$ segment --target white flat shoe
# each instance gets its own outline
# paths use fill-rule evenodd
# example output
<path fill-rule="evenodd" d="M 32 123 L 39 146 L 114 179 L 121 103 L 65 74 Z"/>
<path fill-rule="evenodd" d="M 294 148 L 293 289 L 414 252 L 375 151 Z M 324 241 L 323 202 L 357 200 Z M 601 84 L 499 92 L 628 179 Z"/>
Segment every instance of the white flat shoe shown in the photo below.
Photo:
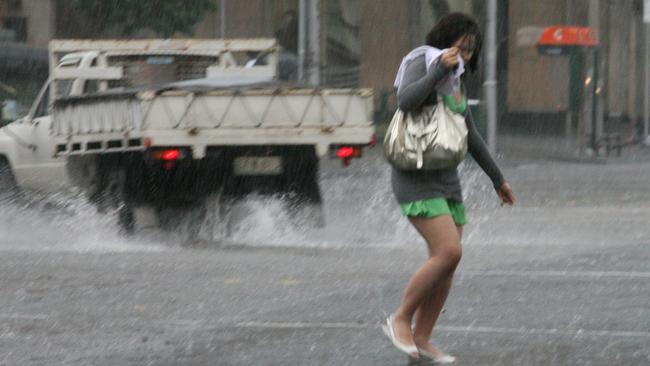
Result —
<path fill-rule="evenodd" d="M 431 362 L 435 365 L 441 365 L 452 364 L 456 362 L 457 358 L 453 356 L 446 354 L 441 355 L 439 356 L 435 356 L 432 354 L 428 352 L 420 350 L 418 350 L 420 356 L 430 362 Z"/>
<path fill-rule="evenodd" d="M 382 329 L 384 333 L 391 341 L 394 346 L 400 351 L 407 354 L 411 358 L 415 359 L 419 358 L 419 352 L 416 346 L 414 345 L 411 346 L 400 343 L 397 339 L 394 332 L 393 327 L 393 318 L 391 314 L 386 320 L 386 324 L 382 324 Z"/>

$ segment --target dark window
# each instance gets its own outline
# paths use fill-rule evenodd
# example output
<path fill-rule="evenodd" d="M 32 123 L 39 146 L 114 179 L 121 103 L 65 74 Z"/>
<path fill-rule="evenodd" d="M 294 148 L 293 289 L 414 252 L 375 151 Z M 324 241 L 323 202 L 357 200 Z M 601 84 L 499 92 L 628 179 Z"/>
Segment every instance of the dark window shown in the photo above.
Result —
<path fill-rule="evenodd" d="M 8 0 L 7 2 L 9 10 L 14 11 L 18 11 L 22 9 L 22 0 Z"/>
<path fill-rule="evenodd" d="M 34 118 L 37 118 L 45 116 L 49 114 L 49 99 L 50 95 L 49 90 L 49 85 L 48 87 L 43 94 L 36 109 L 34 116 Z"/>
<path fill-rule="evenodd" d="M 15 34 L 14 41 L 19 42 L 27 42 L 27 19 L 23 17 L 8 17 L 4 19 L 4 28 L 8 30 L 12 30 Z"/>
<path fill-rule="evenodd" d="M 58 79 L 56 83 L 56 95 L 65 97 L 70 95 L 71 91 L 74 81 L 74 79 Z"/>
<path fill-rule="evenodd" d="M 93 79 L 85 80 L 85 81 L 83 93 L 94 93 L 98 91 L 99 91 L 99 84 L 97 80 Z"/>
<path fill-rule="evenodd" d="M 94 79 L 87 79 L 85 81 L 83 93 L 93 93 L 99 91 L 99 84 L 98 80 Z M 93 59 L 91 63 L 91 67 L 96 67 L 97 65 L 97 58 Z"/>

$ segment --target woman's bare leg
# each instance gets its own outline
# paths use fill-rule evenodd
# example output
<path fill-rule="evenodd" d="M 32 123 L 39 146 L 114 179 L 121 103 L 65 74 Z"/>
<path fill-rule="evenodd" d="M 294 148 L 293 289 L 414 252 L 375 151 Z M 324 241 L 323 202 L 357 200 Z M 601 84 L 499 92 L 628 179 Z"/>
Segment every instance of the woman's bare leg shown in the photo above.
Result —
<path fill-rule="evenodd" d="M 432 290 L 438 286 L 448 287 L 446 282 L 455 269 L 461 257 L 460 237 L 451 216 L 443 215 L 432 218 L 408 217 L 410 221 L 426 241 L 429 249 L 429 258 L 412 276 L 407 286 L 402 302 L 393 315 L 396 336 L 399 341 L 407 345 L 414 344 L 411 326 L 414 315 L 417 309 L 431 297 Z"/>
<path fill-rule="evenodd" d="M 433 346 L 429 341 L 432 331 L 443 308 L 451 287 L 453 279 L 453 271 L 442 282 L 439 286 L 435 286 L 426 301 L 422 303 L 416 312 L 416 320 L 414 332 L 414 341 L 417 347 L 432 354 L 441 356 L 444 354 Z M 456 225 L 459 238 L 462 238 L 463 226 Z"/>

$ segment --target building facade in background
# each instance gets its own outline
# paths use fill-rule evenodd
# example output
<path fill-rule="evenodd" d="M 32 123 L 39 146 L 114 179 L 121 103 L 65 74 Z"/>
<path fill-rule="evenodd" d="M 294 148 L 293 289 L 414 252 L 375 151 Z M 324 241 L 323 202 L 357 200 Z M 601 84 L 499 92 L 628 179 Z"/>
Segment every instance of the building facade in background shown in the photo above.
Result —
<path fill-rule="evenodd" d="M 541 56 L 534 45 L 543 27 L 554 25 L 591 26 L 601 41 L 599 72 L 602 77 L 600 87 L 601 112 L 604 117 L 604 128 L 621 121 L 638 121 L 642 116 L 644 32 L 641 0 L 498 0 L 498 67 L 499 119 L 501 126 L 516 128 L 523 125 L 531 125 L 538 131 L 564 129 L 571 94 L 567 81 L 575 70 L 566 57 Z M 321 86 L 368 87 L 376 90 L 378 107 L 390 109 L 395 105 L 393 85 L 395 74 L 402 57 L 411 49 L 423 43 L 426 34 L 440 17 L 452 11 L 461 11 L 472 15 L 485 25 L 486 0 L 318 0 L 320 37 L 318 65 Z M 298 53 L 299 0 L 215 0 L 217 11 L 206 13 L 203 20 L 195 26 L 194 38 L 235 38 L 276 37 L 287 52 Z M 0 42 L 33 49 L 44 49 L 51 38 L 85 38 L 84 22 L 66 0 L 0 0 Z M 471 98 L 481 99 L 483 74 L 481 69 L 477 74 L 467 78 Z M 583 66 L 586 76 L 591 71 L 587 59 Z M 141 37 L 156 37 L 153 33 L 143 30 Z M 8 53 L 6 46 L 0 53 L 0 63 Z M 178 33 L 177 37 L 188 37 Z"/>
<path fill-rule="evenodd" d="M 56 0 L 0 0 L 0 41 L 22 43 L 33 47 L 46 48 L 49 40 L 53 38 L 55 34 L 56 10 L 55 12 Z"/>
<path fill-rule="evenodd" d="M 0 101 L 9 99 L 18 101 L 23 110 L 28 106 L 36 95 L 43 81 L 47 78 L 48 68 L 47 45 L 50 39 L 54 38 L 56 17 L 55 0 L 0 0 Z"/>
<path fill-rule="evenodd" d="M 411 49 L 423 43 L 426 35 L 437 19 L 451 11 L 460 11 L 480 17 L 483 0 L 320 0 L 320 29 L 321 37 L 319 65 L 321 85 L 337 87 L 366 87 L 375 89 L 378 102 L 384 101 L 391 106 L 395 106 L 393 84 L 396 72 L 402 58 Z M 299 14 L 299 0 L 249 0 L 241 1 L 225 0 L 226 25 L 220 24 L 220 14 L 210 14 L 197 28 L 197 37 L 218 37 L 223 29 L 227 38 L 252 37 L 273 37 L 286 27 L 287 14 Z"/>
<path fill-rule="evenodd" d="M 550 0 L 540 1 L 510 0 L 504 3 L 507 7 L 507 42 L 503 42 L 507 50 L 507 58 L 502 62 L 503 68 L 501 72 L 507 79 L 499 86 L 507 90 L 505 109 L 512 125 L 529 119 L 541 129 L 546 125 L 563 124 L 570 104 L 572 91 L 568 89 L 571 73 L 577 73 L 576 68 L 583 68 L 585 81 L 594 74 L 593 59 L 587 57 L 581 65 L 571 65 L 568 57 L 540 56 L 533 41 L 543 27 L 554 25 L 587 26 L 592 28 L 600 41 L 599 60 L 599 104 L 605 132 L 618 130 L 622 122 L 632 129 L 641 122 L 643 101 L 643 56 L 645 39 L 642 20 L 643 0 Z"/>

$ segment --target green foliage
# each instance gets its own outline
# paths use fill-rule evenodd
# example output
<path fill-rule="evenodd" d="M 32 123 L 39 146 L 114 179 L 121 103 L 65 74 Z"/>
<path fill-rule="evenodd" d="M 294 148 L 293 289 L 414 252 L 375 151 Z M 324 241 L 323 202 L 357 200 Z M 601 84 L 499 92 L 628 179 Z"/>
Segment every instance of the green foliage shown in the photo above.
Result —
<path fill-rule="evenodd" d="M 112 33 L 124 36 L 132 35 L 139 30 L 149 29 L 165 37 L 169 37 L 176 32 L 181 32 L 187 34 L 192 34 L 193 26 L 202 19 L 206 11 L 215 10 L 215 0 L 113 0 L 109 1 L 103 0 L 73 0 L 74 4 L 90 22 L 95 32 L 99 34 Z"/>

